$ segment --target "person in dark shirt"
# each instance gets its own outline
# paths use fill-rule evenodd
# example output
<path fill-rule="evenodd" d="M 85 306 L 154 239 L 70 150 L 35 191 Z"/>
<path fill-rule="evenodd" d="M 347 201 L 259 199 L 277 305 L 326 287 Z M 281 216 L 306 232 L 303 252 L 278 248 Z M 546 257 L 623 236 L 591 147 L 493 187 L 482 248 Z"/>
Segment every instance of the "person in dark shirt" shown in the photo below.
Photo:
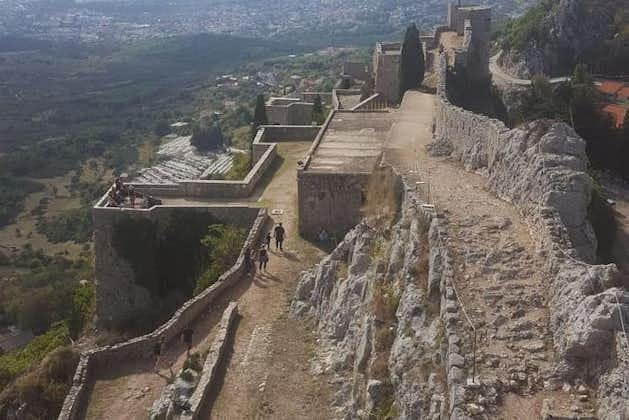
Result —
<path fill-rule="evenodd" d="M 192 339 L 194 331 L 192 327 L 189 324 L 182 332 L 182 338 L 187 347 L 187 353 L 188 357 L 190 355 L 190 351 L 192 347 Z"/>
<path fill-rule="evenodd" d="M 253 268 L 253 258 L 252 251 L 248 246 L 245 250 L 244 258 L 245 274 L 245 275 L 249 275 L 251 272 Z"/>
<path fill-rule="evenodd" d="M 266 271 L 268 261 L 269 261 L 268 251 L 264 245 L 260 248 L 259 253 L 259 270 L 263 270 Z"/>
<path fill-rule="evenodd" d="M 285 236 L 285 230 L 281 222 L 275 227 L 274 232 L 274 233 L 276 244 L 276 250 L 278 249 L 283 251 L 283 243 Z"/>

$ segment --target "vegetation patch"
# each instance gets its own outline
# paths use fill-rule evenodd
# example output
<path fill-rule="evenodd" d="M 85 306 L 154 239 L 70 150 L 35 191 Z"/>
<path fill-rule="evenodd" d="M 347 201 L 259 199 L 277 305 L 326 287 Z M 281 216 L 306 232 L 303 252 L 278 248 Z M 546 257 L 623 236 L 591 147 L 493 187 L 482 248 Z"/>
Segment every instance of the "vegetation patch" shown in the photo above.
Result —
<path fill-rule="evenodd" d="M 8 383 L 35 364 L 40 362 L 45 356 L 53 350 L 70 343 L 70 332 L 68 327 L 65 323 L 61 322 L 56 324 L 44 334 L 36 337 L 23 349 L 0 356 L 0 388 L 5 388 Z"/>
<path fill-rule="evenodd" d="M 216 282 L 220 276 L 232 267 L 240 254 L 243 244 L 246 239 L 246 231 L 232 226 L 222 225 L 211 225 L 207 230 L 207 234 L 201 241 L 207 253 L 207 267 L 202 274 L 197 279 L 194 294 L 198 294 Z"/>
<path fill-rule="evenodd" d="M 45 236 L 49 242 L 54 243 L 73 241 L 77 243 L 84 243 L 90 241 L 92 230 L 91 207 L 82 207 L 64 211 L 60 214 L 48 218 L 44 217 L 40 217 L 37 222 L 37 230 Z"/>
<path fill-rule="evenodd" d="M 112 240 L 114 247 L 119 255 L 128 261 L 134 271 L 136 283 L 150 291 L 154 297 L 165 298 L 171 292 L 179 292 L 186 296 L 191 296 L 195 286 L 196 277 L 207 267 L 208 261 L 207 251 L 200 244 L 210 225 L 216 224 L 218 220 L 209 213 L 202 213 L 192 210 L 186 210 L 171 216 L 165 229 L 160 233 L 158 223 L 146 218 L 133 218 L 129 216 L 121 219 L 114 224 Z"/>
<path fill-rule="evenodd" d="M 46 357 L 40 365 L 15 381 L 0 393 L 0 418 L 9 418 L 20 408 L 22 419 L 49 419 L 57 417 L 63 404 L 64 400 L 72 385 L 72 381 L 79 358 L 78 354 L 69 346 L 62 346 L 55 349 Z"/>

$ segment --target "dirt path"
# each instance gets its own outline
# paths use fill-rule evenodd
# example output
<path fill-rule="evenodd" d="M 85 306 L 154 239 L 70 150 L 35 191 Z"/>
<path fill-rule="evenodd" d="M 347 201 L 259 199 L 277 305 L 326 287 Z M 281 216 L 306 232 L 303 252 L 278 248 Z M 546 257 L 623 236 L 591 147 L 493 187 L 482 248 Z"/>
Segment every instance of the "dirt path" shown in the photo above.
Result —
<path fill-rule="evenodd" d="M 542 273 L 543 260 L 534 252 L 535 247 L 527 227 L 512 205 L 498 199 L 487 190 L 486 178 L 463 169 L 462 165 L 447 158 L 435 158 L 427 155 L 425 145 L 432 141 L 431 126 L 434 96 L 419 92 L 407 93 L 397 113 L 390 144 L 389 159 L 413 171 L 413 163 L 408 149 L 413 149 L 419 171 L 416 175 L 422 181 L 429 181 L 429 187 L 420 185 L 445 217 L 455 264 L 455 279 L 460 298 L 478 333 L 477 373 L 484 382 L 509 393 L 508 404 L 504 404 L 496 414 L 498 418 L 518 418 L 523 412 L 512 411 L 511 406 L 537 416 L 542 397 L 547 397 L 549 392 L 543 391 L 543 381 L 548 375 L 554 356 L 548 322 L 545 279 Z M 468 334 L 463 351 L 471 357 L 472 334 Z M 406 154 L 394 150 L 406 146 Z M 463 324 L 462 329 L 472 330 Z"/>
<path fill-rule="evenodd" d="M 294 294 L 298 274 L 318 261 L 324 253 L 296 235 L 297 219 L 296 162 L 303 157 L 309 145 L 301 142 L 299 147 L 289 144 L 280 144 L 280 152 L 285 160 L 277 175 L 262 195 L 262 201 L 270 209 L 279 210 L 283 214 L 271 216 L 286 226 L 288 234 L 284 252 L 276 252 L 274 246 L 270 258 L 268 272 L 256 275 L 253 284 L 240 299 L 239 310 L 242 316 L 236 335 L 233 351 L 229 359 L 223 383 L 212 407 L 208 408 L 208 419 L 312 419 L 315 412 L 317 418 L 329 418 L 328 411 L 329 403 L 325 385 L 309 374 L 309 360 L 315 345 L 311 326 L 287 317 L 290 301 Z"/>
<path fill-rule="evenodd" d="M 281 166 L 262 194 L 258 202 L 279 214 L 271 216 L 286 225 L 288 236 L 284 253 L 271 253 L 268 273 L 243 280 L 235 287 L 227 291 L 209 311 L 195 323 L 194 351 L 202 352 L 210 346 L 213 340 L 216 326 L 228 302 L 238 299 L 240 317 L 234 342 L 234 351 L 227 361 L 229 367 L 212 412 L 212 418 L 234 419 L 253 418 L 299 418 L 312 411 L 326 413 L 327 397 L 321 384 L 313 381 L 307 370 L 313 346 L 311 329 L 301 321 L 291 320 L 286 316 L 299 272 L 309 267 L 321 257 L 323 252 L 296 237 L 296 162 L 305 155 L 311 143 L 302 142 L 280 144 L 279 153 L 284 159 Z M 182 342 L 168 344 L 163 361 L 160 366 L 160 376 L 153 372 L 153 363 L 149 360 L 131 360 L 127 363 L 113 367 L 92 384 L 86 417 L 90 419 L 145 419 L 153 402 L 158 398 L 170 375 L 169 368 L 176 372 L 182 367 L 186 353 Z"/>

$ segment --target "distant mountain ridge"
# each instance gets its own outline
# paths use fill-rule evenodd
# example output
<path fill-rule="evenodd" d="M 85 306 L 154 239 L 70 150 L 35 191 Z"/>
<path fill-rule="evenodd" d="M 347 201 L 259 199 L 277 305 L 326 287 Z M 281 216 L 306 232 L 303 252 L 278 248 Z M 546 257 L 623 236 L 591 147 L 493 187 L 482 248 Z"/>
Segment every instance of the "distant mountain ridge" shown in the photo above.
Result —
<path fill-rule="evenodd" d="M 501 64 L 511 74 L 518 77 L 527 78 L 537 74 L 552 76 L 570 74 L 577 63 L 585 63 L 593 73 L 612 74 L 629 74 L 629 0 L 542 0 L 520 17 L 508 23 L 499 35 L 499 42 L 504 52 Z"/>

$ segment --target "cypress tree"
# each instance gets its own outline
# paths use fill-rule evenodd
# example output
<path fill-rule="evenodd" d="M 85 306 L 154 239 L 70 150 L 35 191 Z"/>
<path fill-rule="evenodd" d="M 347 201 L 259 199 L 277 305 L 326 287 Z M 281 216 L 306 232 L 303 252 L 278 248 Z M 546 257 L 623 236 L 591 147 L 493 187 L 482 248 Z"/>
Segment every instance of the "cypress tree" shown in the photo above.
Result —
<path fill-rule="evenodd" d="M 313 120 L 316 121 L 319 125 L 323 123 L 325 119 L 325 116 L 321 98 L 320 95 L 316 95 L 314 100 L 313 103 Z"/>
<path fill-rule="evenodd" d="M 267 116 L 264 95 L 260 94 L 257 97 L 255 106 L 253 122 L 256 128 L 261 125 L 268 125 L 268 118 Z"/>
<path fill-rule="evenodd" d="M 401 50 L 399 72 L 399 91 L 401 99 L 406 91 L 420 87 L 424 79 L 425 67 L 423 49 L 422 44 L 419 38 L 419 32 L 415 24 L 413 24 L 407 28 L 403 44 Z"/>

